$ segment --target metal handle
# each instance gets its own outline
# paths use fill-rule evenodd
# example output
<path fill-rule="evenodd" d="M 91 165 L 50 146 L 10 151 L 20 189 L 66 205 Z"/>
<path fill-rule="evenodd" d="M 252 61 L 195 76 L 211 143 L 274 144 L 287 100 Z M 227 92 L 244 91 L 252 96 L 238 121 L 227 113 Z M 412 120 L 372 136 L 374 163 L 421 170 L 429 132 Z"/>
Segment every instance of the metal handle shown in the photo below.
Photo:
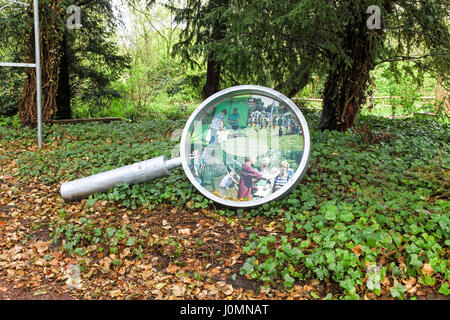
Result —
<path fill-rule="evenodd" d="M 145 182 L 157 178 L 170 175 L 170 170 L 177 167 L 181 166 L 181 158 L 178 158 L 167 160 L 165 156 L 164 156 L 136 163 L 131 165 L 108 171 L 62 184 L 60 190 L 62 196 L 65 201 L 72 201 L 82 199 L 87 197 L 91 194 L 98 192 L 104 192 L 109 190 L 119 183 L 135 184 Z"/>

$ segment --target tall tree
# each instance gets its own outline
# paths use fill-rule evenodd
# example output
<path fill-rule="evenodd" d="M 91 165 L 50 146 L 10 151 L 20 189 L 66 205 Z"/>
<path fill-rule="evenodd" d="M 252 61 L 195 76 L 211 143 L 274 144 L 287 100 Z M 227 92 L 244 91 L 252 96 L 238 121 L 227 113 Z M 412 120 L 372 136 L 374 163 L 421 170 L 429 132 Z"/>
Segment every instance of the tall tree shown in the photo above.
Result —
<path fill-rule="evenodd" d="M 70 60 L 69 53 L 68 42 L 66 33 L 64 33 L 60 44 L 61 56 L 59 62 L 59 75 L 57 92 L 56 101 L 56 108 L 57 108 L 55 116 L 58 119 L 72 119 L 72 110 L 71 105 L 72 91 L 70 83 L 69 58 Z"/>
<path fill-rule="evenodd" d="M 346 20 L 342 27 L 341 31 L 336 33 L 336 38 L 339 39 L 337 52 L 329 52 L 330 64 L 331 67 L 326 80 L 323 95 L 323 109 L 319 127 L 321 129 L 344 131 L 353 126 L 354 122 L 359 111 L 366 98 L 366 90 L 369 83 L 370 73 L 374 68 L 375 64 L 374 61 L 377 48 L 377 44 L 382 46 L 382 34 L 376 31 L 372 32 L 367 26 L 368 17 L 365 13 L 370 4 L 368 1 L 349 1 L 341 3 L 335 10 Z M 392 1 L 384 1 L 384 15 L 390 13 L 392 9 Z M 341 54 L 340 58 L 337 54 Z"/>
<path fill-rule="evenodd" d="M 314 17 L 309 11 L 298 8 L 298 1 L 283 1 L 275 2 L 259 0 L 232 1 L 224 15 L 228 17 L 231 25 L 231 30 L 224 41 L 222 41 L 223 46 L 219 49 L 221 61 L 224 67 L 224 72 L 235 78 L 248 83 L 253 83 L 270 86 L 290 97 L 294 96 L 308 84 L 314 72 L 319 72 L 323 65 L 321 57 L 325 51 L 325 44 L 320 41 L 315 41 L 314 34 L 323 24 L 324 17 Z M 311 10 L 320 5 L 317 1 L 310 1 Z M 291 16 L 300 10 L 302 14 L 301 18 Z"/>
<path fill-rule="evenodd" d="M 40 28 L 41 58 L 42 101 L 42 121 L 47 122 L 52 119 L 56 111 L 56 98 L 58 89 L 59 75 L 59 65 L 61 56 L 60 35 L 63 29 L 61 18 L 63 10 L 61 3 L 56 0 L 48 0 L 45 2 L 40 2 L 39 10 Z M 25 81 L 20 101 L 18 106 L 20 119 L 23 125 L 35 126 L 37 122 L 36 97 L 36 74 L 34 69 L 27 69 L 27 77 Z M 35 61 L 35 45 L 33 27 L 32 23 L 33 19 L 32 2 L 30 2 L 28 13 L 30 23 L 27 25 L 28 31 L 28 38 L 25 56 L 27 61 Z"/>
<path fill-rule="evenodd" d="M 417 68 L 438 73 L 447 80 L 450 67 L 448 15 L 448 7 L 445 1 L 433 0 L 428 1 L 390 0 L 285 0 L 230 0 L 227 6 L 218 7 L 207 15 L 216 22 L 225 24 L 226 36 L 215 41 L 211 36 L 202 39 L 200 48 L 214 48 L 215 60 L 220 63 L 222 75 L 229 75 L 239 81 L 245 80 L 274 87 L 292 97 L 309 82 L 312 74 L 327 75 L 323 93 L 323 111 L 319 126 L 320 129 L 345 131 L 352 126 L 364 101 L 371 71 L 380 63 L 389 63 L 394 70 L 399 66 L 398 61 L 408 61 Z M 197 21 L 195 5 L 184 10 L 186 24 L 194 23 L 198 30 L 205 26 L 212 26 L 201 19 Z M 367 9 L 372 6 L 380 10 L 381 28 L 369 28 L 368 21 L 372 13 L 367 13 Z M 191 32 L 182 44 L 184 48 L 194 48 L 200 32 Z M 202 51 L 204 58 L 208 51 Z"/>
<path fill-rule="evenodd" d="M 220 53 L 218 52 L 217 45 L 224 41 L 230 25 L 227 17 L 223 14 L 229 7 L 231 0 L 211 0 L 206 2 L 201 0 L 187 0 L 185 7 L 177 8 L 173 3 L 170 7 L 176 14 L 175 21 L 184 23 L 185 27 L 180 34 L 180 41 L 174 47 L 174 53 L 179 54 L 183 57 L 185 62 L 189 63 L 193 66 L 197 64 L 196 59 L 203 59 L 206 65 L 206 80 L 202 90 L 202 97 L 205 99 L 219 91 L 222 78 L 222 64 L 219 58 Z"/>
<path fill-rule="evenodd" d="M 228 8 L 230 0 L 211 0 L 205 8 L 205 22 L 204 29 L 205 35 L 201 38 L 206 39 L 212 39 L 213 42 L 220 42 L 225 38 L 227 31 L 227 24 L 224 16 L 215 17 L 212 13 L 221 9 Z M 207 59 L 207 71 L 206 82 L 203 88 L 202 93 L 203 100 L 207 98 L 220 90 L 220 83 L 221 79 L 222 65 L 218 57 L 219 54 L 216 49 L 212 48 L 206 53 Z"/>
<path fill-rule="evenodd" d="M 120 21 L 120 17 L 114 14 L 112 0 L 65 0 L 66 8 L 70 5 L 77 5 L 81 11 L 81 28 L 70 30 L 66 28 L 61 43 L 63 55 L 60 61 L 60 71 L 67 70 L 67 76 L 65 83 L 61 82 L 59 93 L 62 101 L 58 108 L 61 112 L 60 118 L 70 115 L 64 115 L 62 111 L 72 109 L 72 105 L 77 104 L 88 105 L 94 107 L 106 104 L 110 98 L 117 98 L 122 94 L 111 86 L 122 75 L 124 70 L 129 66 L 130 59 L 128 55 L 121 53 L 117 40 L 117 25 Z M 64 25 L 68 17 L 68 13 L 64 17 Z"/>
<path fill-rule="evenodd" d="M 129 6 L 134 21 L 139 23 L 141 30 L 139 31 L 142 38 L 146 38 L 150 32 L 155 32 L 158 37 L 162 40 L 165 48 L 166 56 L 170 55 L 175 37 L 177 33 L 180 23 L 175 20 L 175 15 L 174 10 L 169 9 L 174 6 L 174 1 L 172 0 L 159 3 L 153 0 L 152 1 L 144 0 L 123 0 L 122 4 Z"/>
<path fill-rule="evenodd" d="M 298 0 L 292 1 L 248 0 L 236 2 L 229 11 L 234 23 L 234 37 L 239 40 L 239 49 L 224 51 L 233 53 L 227 59 L 233 61 L 245 61 L 241 64 L 235 63 L 240 68 L 247 64 L 247 72 L 251 71 L 262 76 L 267 76 L 279 83 L 276 87 L 291 97 L 308 82 L 312 73 L 327 74 L 323 94 L 323 111 L 319 126 L 320 129 L 345 131 L 352 126 L 365 99 L 370 73 L 377 64 L 389 62 L 394 70 L 400 61 L 409 61 L 418 69 L 436 72 L 447 79 L 450 65 L 448 11 L 445 1 L 423 1 L 359 0 L 337 1 Z M 372 18 L 379 18 L 381 22 L 380 28 L 369 28 L 373 23 Z M 367 13 L 370 6 L 380 10 Z M 265 68 L 257 68 L 258 63 Z"/>
<path fill-rule="evenodd" d="M 90 1 L 76 0 L 41 0 L 39 8 L 40 24 L 43 107 L 43 121 L 48 121 L 55 117 L 60 118 L 71 118 L 73 101 L 95 104 L 102 103 L 105 98 L 120 94 L 111 88 L 111 83 L 117 79 L 128 63 L 128 57 L 119 54 L 117 45 L 114 38 L 116 25 L 111 0 L 94 0 Z M 20 61 L 34 61 L 34 38 L 31 5 L 27 11 L 17 9 L 6 12 L 5 17 L 0 24 L 7 26 L 6 31 L 1 36 L 4 46 L 12 48 L 18 43 L 16 59 Z M 20 117 L 23 124 L 32 125 L 36 124 L 36 103 L 35 92 L 36 88 L 34 70 L 29 68 L 26 72 L 21 99 L 18 104 Z M 81 10 L 81 29 L 68 30 L 67 21 L 69 15 L 66 11 L 69 5 L 77 5 Z M 0 74 L 6 72 L 0 69 Z"/>

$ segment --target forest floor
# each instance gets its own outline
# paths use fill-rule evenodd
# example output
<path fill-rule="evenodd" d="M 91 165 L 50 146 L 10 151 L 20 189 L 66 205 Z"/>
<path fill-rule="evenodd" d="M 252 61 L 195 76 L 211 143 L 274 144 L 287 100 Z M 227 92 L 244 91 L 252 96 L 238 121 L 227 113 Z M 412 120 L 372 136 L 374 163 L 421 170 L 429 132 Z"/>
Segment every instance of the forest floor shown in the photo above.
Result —
<path fill-rule="evenodd" d="M 1 193 L 9 196 L 7 204 L 4 197 L 0 199 L 0 299 L 54 299 L 58 300 L 75 299 L 311 299 L 310 291 L 324 296 L 331 291 L 340 291 L 336 285 L 315 280 L 300 282 L 291 290 L 268 289 L 238 273 L 244 261 L 243 245 L 248 238 L 248 225 L 259 225 L 267 233 L 276 232 L 272 219 L 257 217 L 251 221 L 247 218 L 227 218 L 216 215 L 208 210 L 180 210 L 163 205 L 149 214 L 148 209 L 140 208 L 133 210 L 99 201 L 90 208 L 85 207 L 86 200 L 73 203 L 65 203 L 60 196 L 58 185 L 50 188 L 37 181 L 21 182 L 2 172 L 5 167 L 0 171 Z M 88 216 L 101 216 L 112 221 L 122 220 L 133 226 L 136 233 L 150 228 L 155 243 L 154 249 L 140 260 L 132 250 L 106 256 L 100 253 L 88 258 L 68 254 L 52 241 L 48 228 L 62 208 L 71 215 Z M 76 265 L 86 269 L 77 276 Z M 421 296 L 426 297 L 429 291 L 422 291 Z M 13 160 L 8 169 L 15 165 Z M 169 239 L 177 239 L 173 244 Z"/>
<path fill-rule="evenodd" d="M 5 173 L 14 171 L 15 160 L 11 159 L 10 163 L 0 168 L 0 190 L 3 195 L 0 199 L 0 300 L 31 300 L 116 299 L 303 299 L 324 298 L 328 294 L 339 295 L 342 291 L 336 283 L 318 280 L 298 281 L 291 289 L 279 288 L 269 288 L 238 273 L 246 255 L 242 249 L 249 235 L 249 226 L 257 226 L 262 234 L 274 234 L 278 232 L 274 218 L 256 217 L 249 219 L 245 217 L 226 218 L 218 215 L 209 210 L 179 210 L 163 204 L 150 212 L 145 207 L 132 210 L 100 200 L 91 207 L 86 208 L 86 200 L 65 204 L 59 193 L 59 185 L 48 187 L 36 179 L 21 181 Z M 106 255 L 98 253 L 89 257 L 68 254 L 52 241 L 49 226 L 58 219 L 61 209 L 72 216 L 105 217 L 104 223 L 121 221 L 132 225 L 136 233 L 150 229 L 155 244 L 150 253 L 139 259 L 131 249 L 125 249 L 119 254 Z M 414 296 L 419 300 L 450 298 L 437 292 L 436 288 L 417 284 Z M 379 298 L 371 292 L 366 295 L 365 299 L 393 299 L 386 290 Z"/>
<path fill-rule="evenodd" d="M 301 199 L 302 203 L 280 202 L 255 214 L 231 214 L 204 199 L 189 185 L 181 171 L 166 179 L 143 187 L 119 187 L 108 193 L 85 200 L 67 203 L 60 197 L 60 182 L 160 155 L 162 151 L 168 155 L 177 142 L 169 141 L 176 124 L 150 122 L 141 124 L 61 126 L 44 129 L 46 142 L 41 153 L 37 150 L 34 130 L 12 129 L 0 130 L 0 300 L 24 300 L 211 299 L 244 300 L 248 299 L 317 300 L 345 299 L 347 294 L 340 283 L 324 276 L 321 281 L 312 273 L 303 280 L 296 278 L 287 286 L 276 275 L 267 283 L 252 275 L 265 256 L 262 250 L 269 250 L 269 257 L 280 255 L 286 237 L 306 244 L 303 250 L 313 257 L 316 252 L 327 252 L 329 243 L 317 236 L 325 230 L 338 241 L 341 234 L 331 233 L 334 226 L 348 230 L 348 237 L 336 251 L 345 253 L 341 263 L 354 259 L 364 269 L 364 257 L 374 259 L 390 273 L 381 281 L 378 294 L 366 288 L 367 277 L 355 273 L 355 279 L 365 278 L 353 287 L 359 298 L 370 300 L 387 299 L 448 300 L 449 296 L 441 293 L 448 291 L 448 242 L 445 231 L 449 228 L 445 210 L 448 201 L 421 196 L 424 200 L 415 200 L 414 195 L 404 191 L 409 182 L 442 184 L 439 163 L 429 167 L 437 180 L 420 180 L 414 175 L 401 186 L 396 179 L 388 180 L 393 174 L 397 174 L 399 165 L 409 166 L 413 151 L 435 160 L 434 149 L 406 147 L 410 136 L 398 134 L 398 142 L 390 140 L 358 150 L 355 142 L 344 140 L 356 137 L 358 133 L 341 136 L 340 149 L 334 152 L 337 140 L 319 141 L 326 139 L 319 133 L 314 134 L 316 154 L 302 189 L 286 201 Z M 398 232 L 405 241 L 395 250 L 379 248 L 379 244 L 354 245 L 355 227 L 370 232 L 362 223 L 364 216 L 379 207 L 377 189 L 373 189 L 381 180 L 382 196 L 386 198 L 382 209 L 389 224 L 375 223 L 371 226 L 379 233 L 391 234 L 394 240 Z M 341 202 L 354 203 L 353 215 L 348 213 L 338 221 L 331 200 L 341 194 L 345 195 Z M 298 211 L 311 215 L 294 230 L 288 230 L 291 216 Z M 332 158 L 346 152 L 350 160 L 342 163 Z M 439 146 L 445 163 L 448 149 L 444 140 Z M 363 155 L 366 163 L 373 162 L 366 171 L 359 172 Z M 259 246 L 271 237 L 277 241 L 271 246 Z M 428 237 L 428 242 L 412 237 L 419 232 Z M 301 262 L 292 273 L 308 269 Z M 404 223 L 401 215 L 407 213 L 412 220 Z M 253 242 L 261 248 L 259 253 L 250 248 Z M 328 266 L 318 261 L 317 272 Z M 436 127 L 434 138 L 440 136 L 441 127 Z M 342 166 L 339 175 L 330 170 Z M 392 241 L 382 245 L 396 249 Z M 345 173 L 352 182 L 344 184 Z M 391 137 L 386 134 L 368 138 Z M 315 192 L 316 198 L 304 200 L 300 197 L 313 197 Z M 436 188 L 443 195 L 446 188 Z M 395 162 L 387 164 L 389 155 Z M 422 230 L 409 229 L 411 224 Z M 382 162 L 371 156 L 378 155 Z M 411 136 L 419 136 L 415 130 Z"/>

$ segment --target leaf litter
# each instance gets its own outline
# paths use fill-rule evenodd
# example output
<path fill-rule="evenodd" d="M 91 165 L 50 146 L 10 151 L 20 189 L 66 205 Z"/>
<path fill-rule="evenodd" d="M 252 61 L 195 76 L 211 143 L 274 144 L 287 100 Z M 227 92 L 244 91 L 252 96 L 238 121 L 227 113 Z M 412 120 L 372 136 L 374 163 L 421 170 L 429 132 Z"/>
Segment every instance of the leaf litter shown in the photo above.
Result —
<path fill-rule="evenodd" d="M 275 284 L 266 284 L 239 273 L 244 263 L 255 251 L 243 252 L 251 233 L 264 237 L 274 236 L 279 245 L 286 225 L 282 217 L 226 217 L 209 208 L 196 208 L 192 201 L 181 208 L 163 203 L 150 207 L 143 205 L 132 208 L 113 201 L 90 199 L 67 204 L 59 197 L 59 183 L 44 183 L 37 177 L 20 178 L 18 160 L 10 157 L 1 159 L 0 180 L 0 293 L 0 299 L 273 299 L 321 299 L 343 297 L 342 289 L 336 282 L 328 280 L 296 280 L 290 288 Z M 395 295 L 406 292 L 407 296 L 420 299 L 446 297 L 435 293 L 443 283 L 441 279 L 433 285 L 423 285 L 424 280 L 415 275 L 404 278 L 389 276 L 381 280 L 381 294 L 376 295 L 366 289 L 364 285 L 354 285 L 363 299 L 390 299 Z M 22 149 L 13 144 L 6 148 L 14 154 L 25 152 L 38 152 L 34 146 Z M 392 253 L 382 251 L 377 261 L 382 266 L 391 262 L 393 258 Z M 421 266 L 423 275 L 433 276 L 435 272 L 428 262 Z M 349 248 L 358 258 L 363 252 L 364 248 L 359 245 Z M 305 250 L 313 250 L 318 245 L 311 241 Z M 89 233 L 89 238 L 74 239 L 78 234 Z M 401 269 L 406 268 L 405 261 L 399 258 L 398 263 Z M 302 234 L 294 228 L 291 235 Z M 71 241 L 75 243 L 75 247 L 71 248 Z"/>

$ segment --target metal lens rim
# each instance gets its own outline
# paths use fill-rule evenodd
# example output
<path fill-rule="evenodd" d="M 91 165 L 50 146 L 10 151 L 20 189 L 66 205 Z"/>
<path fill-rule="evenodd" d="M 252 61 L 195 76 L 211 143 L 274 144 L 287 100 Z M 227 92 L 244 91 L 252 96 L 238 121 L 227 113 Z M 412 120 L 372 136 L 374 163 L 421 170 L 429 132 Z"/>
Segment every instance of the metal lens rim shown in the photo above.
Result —
<path fill-rule="evenodd" d="M 241 85 L 222 90 L 211 96 L 200 104 L 192 114 L 188 120 L 182 134 L 180 146 L 180 155 L 183 168 L 189 180 L 202 195 L 213 201 L 228 207 L 237 208 L 252 208 L 286 196 L 296 187 L 305 173 L 309 162 L 310 154 L 310 135 L 307 123 L 303 115 L 297 106 L 289 98 L 278 92 L 272 89 L 260 86 L 252 85 Z M 259 95 L 273 99 L 284 104 L 299 120 L 302 127 L 304 143 L 304 147 L 302 159 L 293 177 L 284 187 L 268 196 L 260 199 L 247 201 L 235 201 L 221 198 L 215 195 L 199 184 L 191 171 L 188 159 L 189 159 L 190 139 L 188 139 L 189 129 L 197 117 L 214 105 L 228 98 L 240 95 L 251 95 Z"/>

